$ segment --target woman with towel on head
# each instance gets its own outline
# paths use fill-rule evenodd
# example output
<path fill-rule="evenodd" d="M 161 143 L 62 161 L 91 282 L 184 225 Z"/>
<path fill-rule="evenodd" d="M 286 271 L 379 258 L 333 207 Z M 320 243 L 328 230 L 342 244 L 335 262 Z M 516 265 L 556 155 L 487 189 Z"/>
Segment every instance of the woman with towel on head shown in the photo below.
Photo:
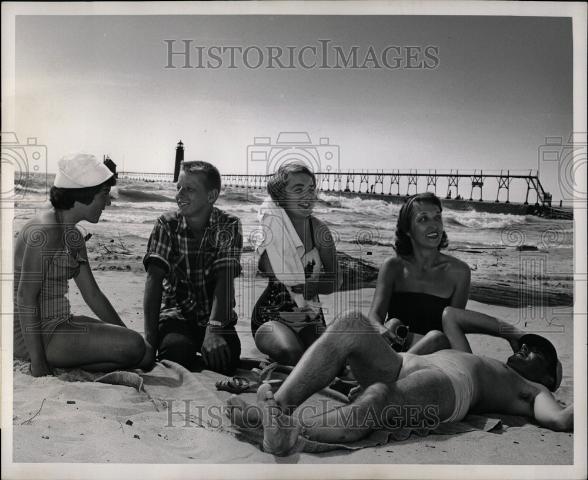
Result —
<path fill-rule="evenodd" d="M 269 277 L 268 285 L 253 309 L 251 327 L 256 346 L 273 360 L 286 365 L 295 365 L 305 351 L 326 328 L 323 314 L 319 300 L 319 294 L 331 294 L 342 284 L 338 272 L 335 245 L 328 227 L 311 214 L 316 200 L 316 179 L 314 173 L 302 163 L 289 163 L 281 166 L 267 182 L 269 197 L 263 202 L 259 212 L 261 243 L 256 247 L 259 255 L 259 269 Z"/>
<path fill-rule="evenodd" d="M 449 245 L 443 225 L 441 201 L 435 194 L 428 192 L 409 197 L 400 210 L 396 231 L 396 256 L 387 259 L 381 266 L 369 316 L 396 350 L 419 354 L 427 354 L 451 346 L 443 333 L 442 318 L 445 307 L 465 308 L 468 300 L 471 274 L 468 264 L 439 251 Z"/>
<path fill-rule="evenodd" d="M 116 182 L 115 173 L 92 155 L 78 154 L 61 158 L 50 195 L 52 209 L 44 211 L 24 225 L 16 238 L 14 260 L 14 357 L 31 361 L 32 376 L 52 375 L 52 368 L 81 368 L 92 371 L 107 371 L 130 368 L 150 369 L 154 361 L 154 351 L 140 334 L 126 327 L 113 307 L 97 285 L 89 265 L 84 236 L 76 226 L 79 221 L 98 222 L 103 211 L 110 203 L 110 189 Z M 84 300 L 99 319 L 72 315 L 68 298 L 68 281 L 71 277 L 75 280 Z"/>

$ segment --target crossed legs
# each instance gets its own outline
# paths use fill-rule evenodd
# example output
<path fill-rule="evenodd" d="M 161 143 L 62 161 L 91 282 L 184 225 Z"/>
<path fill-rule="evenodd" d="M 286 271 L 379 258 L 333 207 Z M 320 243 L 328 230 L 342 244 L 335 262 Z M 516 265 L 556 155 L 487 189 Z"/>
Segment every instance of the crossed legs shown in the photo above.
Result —
<path fill-rule="evenodd" d="M 380 336 L 363 315 L 353 312 L 340 317 L 305 353 L 296 367 L 277 392 L 273 394 L 269 385 L 262 385 L 258 391 L 257 407 L 247 406 L 239 397 L 233 397 L 228 401 L 230 418 L 238 425 L 252 427 L 262 424 L 264 429 L 264 450 L 280 456 L 303 449 L 308 439 L 328 443 L 355 442 L 379 427 L 406 427 L 408 416 L 416 428 L 431 428 L 442 420 L 450 416 L 455 401 L 453 391 L 447 377 L 437 369 L 429 368 L 415 372 L 398 381 L 403 359 Z M 350 363 L 354 375 L 365 391 L 352 403 L 304 420 L 291 416 L 295 409 L 314 393 L 328 386 L 346 362 Z M 414 409 L 409 414 L 405 409 L 409 406 Z M 445 399 L 440 406 L 439 398 Z"/>

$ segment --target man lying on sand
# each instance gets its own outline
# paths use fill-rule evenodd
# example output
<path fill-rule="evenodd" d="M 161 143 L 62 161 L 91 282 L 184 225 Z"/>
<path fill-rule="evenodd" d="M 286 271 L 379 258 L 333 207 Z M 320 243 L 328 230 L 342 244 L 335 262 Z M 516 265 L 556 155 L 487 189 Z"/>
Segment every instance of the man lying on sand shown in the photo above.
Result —
<path fill-rule="evenodd" d="M 287 455 L 310 447 L 308 440 L 330 443 L 355 442 L 379 428 L 435 428 L 439 422 L 461 421 L 468 413 L 497 413 L 527 416 L 540 425 L 556 431 L 571 431 L 573 427 L 572 405 L 564 408 L 558 404 L 549 390 L 554 390 L 558 384 L 556 351 L 549 341 L 534 334 L 520 337 L 518 351 L 504 362 L 455 350 L 444 350 L 427 355 L 399 354 L 384 340 L 370 320 L 360 313 L 353 312 L 339 317 L 304 355 L 289 377 L 274 395 L 269 384 L 260 385 L 257 395 L 257 406 L 248 405 L 237 397 L 230 398 L 228 413 L 234 423 L 243 428 L 263 426 L 263 450 L 276 455 Z M 294 410 L 314 393 L 329 385 L 345 363 L 349 362 L 354 375 L 364 390 L 354 402 L 310 419 L 301 419 L 293 417 Z M 408 408 L 410 415 L 403 414 Z"/>
<path fill-rule="evenodd" d="M 191 162 L 183 162 L 177 185 L 177 211 L 167 213 L 159 217 L 151 234 L 144 259 L 147 276 L 144 295 L 145 332 L 147 340 L 158 350 L 159 359 L 169 359 L 191 370 L 196 368 L 196 354 L 200 352 L 206 365 L 211 369 L 223 373 L 229 373 L 235 368 L 239 360 L 241 346 L 235 327 L 237 320 L 233 279 L 240 274 L 241 267 L 239 262 L 242 246 L 241 226 L 239 219 L 213 207 L 221 190 L 221 178 L 217 168 L 206 162 Z"/>

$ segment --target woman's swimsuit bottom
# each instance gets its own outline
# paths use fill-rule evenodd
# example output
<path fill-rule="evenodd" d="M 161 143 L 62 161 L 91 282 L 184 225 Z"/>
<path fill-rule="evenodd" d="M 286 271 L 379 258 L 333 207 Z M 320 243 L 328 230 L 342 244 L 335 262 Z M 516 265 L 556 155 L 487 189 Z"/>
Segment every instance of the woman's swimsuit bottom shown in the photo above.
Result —
<path fill-rule="evenodd" d="M 55 253 L 51 259 L 46 265 L 46 271 L 42 283 L 38 303 L 40 310 L 41 323 L 40 327 L 43 338 L 44 344 L 48 344 L 55 330 L 63 324 L 71 323 L 73 318 L 68 297 L 68 280 L 78 275 L 81 263 L 87 263 L 87 260 L 79 256 L 74 257 L 65 251 L 60 251 Z M 18 312 L 17 295 L 21 274 L 21 268 L 16 268 L 14 274 L 14 357 L 28 359 L 29 355 L 24 341 Z"/>
<path fill-rule="evenodd" d="M 397 291 L 392 294 L 387 313 L 387 318 L 396 318 L 400 320 L 409 327 L 409 331 L 423 335 L 427 334 L 429 331 L 436 330 L 442 331 L 442 315 L 445 308 L 450 305 L 451 297 L 445 298 L 425 293 L 401 291 Z"/>
<path fill-rule="evenodd" d="M 261 325 L 269 321 L 277 321 L 287 326 L 297 333 L 303 329 L 311 326 L 315 328 L 317 335 L 323 332 L 326 328 L 325 318 L 321 308 L 316 312 L 310 312 L 304 315 L 293 300 L 285 285 L 271 278 L 266 288 L 256 303 L 252 312 L 251 329 L 253 336 Z M 292 315 L 297 320 L 287 320 L 288 313 L 298 312 Z M 318 301 L 318 297 L 314 301 Z"/>

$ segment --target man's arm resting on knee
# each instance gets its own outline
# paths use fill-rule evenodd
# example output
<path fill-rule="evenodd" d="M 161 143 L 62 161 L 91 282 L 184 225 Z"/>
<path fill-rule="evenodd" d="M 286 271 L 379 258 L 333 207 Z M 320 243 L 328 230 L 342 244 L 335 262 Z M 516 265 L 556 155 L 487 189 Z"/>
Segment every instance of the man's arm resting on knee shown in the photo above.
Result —
<path fill-rule="evenodd" d="M 539 392 L 534 400 L 533 411 L 534 418 L 539 425 L 550 429 L 554 431 L 573 431 L 573 404 L 563 408 L 555 399 L 546 387 L 541 387 Z"/>
<path fill-rule="evenodd" d="M 519 329 L 508 323 L 491 316 L 478 312 L 470 310 L 464 310 L 451 307 L 447 307 L 444 311 L 442 320 L 443 330 L 449 341 L 452 349 L 473 353 L 465 334 L 484 334 L 504 338 L 510 343 L 514 351 L 518 340 L 524 333 Z"/>
<path fill-rule="evenodd" d="M 156 351 L 159 345 L 158 330 L 159 316 L 161 307 L 162 293 L 162 283 L 166 273 L 162 267 L 154 263 L 149 263 L 147 269 L 147 277 L 145 287 L 143 303 L 144 313 L 144 326 L 145 338 Z"/>
<path fill-rule="evenodd" d="M 211 311 L 201 352 L 206 363 L 210 367 L 216 370 L 225 371 L 229 366 L 231 354 L 228 344 L 221 334 L 224 328 L 230 324 L 232 320 L 232 311 L 235 304 L 234 277 L 238 273 L 234 269 L 227 266 L 217 270 L 216 279 L 212 302 Z"/>

